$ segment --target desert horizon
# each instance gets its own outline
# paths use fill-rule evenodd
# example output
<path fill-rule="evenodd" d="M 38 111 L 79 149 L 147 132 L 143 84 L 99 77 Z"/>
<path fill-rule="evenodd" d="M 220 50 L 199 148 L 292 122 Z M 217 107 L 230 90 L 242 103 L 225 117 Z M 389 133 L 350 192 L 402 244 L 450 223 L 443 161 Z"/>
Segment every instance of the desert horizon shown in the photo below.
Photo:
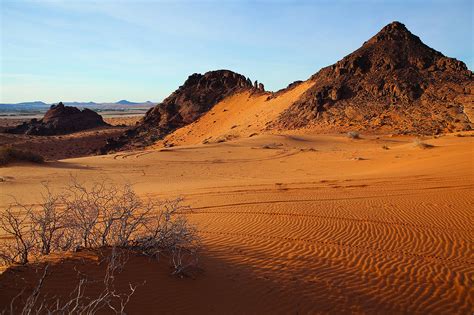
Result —
<path fill-rule="evenodd" d="M 474 83 L 472 69 L 472 47 L 457 39 L 472 37 L 472 7 L 469 1 L 404 4 L 334 2 L 178 2 L 46 2 L 2 2 L 2 59 L 2 94 L 0 108 L 0 314 L 473 314 L 473 288 L 472 213 L 474 201 Z M 438 15 L 457 16 L 457 35 Z M 57 53 L 72 42 L 78 49 L 64 56 Z M 28 41 L 38 46 L 28 51 L 16 49 Z M 329 20 L 324 12 L 341 12 L 342 16 Z M 45 44 L 57 49 L 47 52 L 40 49 Z M 50 36 L 44 44 L 38 35 Z M 175 28 L 163 26 L 176 20 Z M 136 99 L 161 101 L 132 102 Z"/>

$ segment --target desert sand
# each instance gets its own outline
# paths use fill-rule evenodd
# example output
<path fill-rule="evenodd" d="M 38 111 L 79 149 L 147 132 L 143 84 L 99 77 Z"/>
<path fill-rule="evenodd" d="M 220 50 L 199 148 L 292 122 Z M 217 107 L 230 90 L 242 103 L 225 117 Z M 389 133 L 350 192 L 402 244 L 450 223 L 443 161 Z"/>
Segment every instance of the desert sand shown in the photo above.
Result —
<path fill-rule="evenodd" d="M 163 141 L 159 141 L 155 146 L 159 146 L 164 143 L 176 145 L 220 142 L 241 137 L 248 137 L 261 133 L 270 122 L 274 120 L 309 88 L 312 84 L 309 80 L 297 86 L 282 93 L 276 97 L 272 98 L 270 93 L 260 93 L 256 94 L 247 91 L 235 94 L 216 104 L 211 110 L 194 122 L 179 129 L 168 135 Z"/>
<path fill-rule="evenodd" d="M 126 130 L 127 126 L 132 126 L 144 115 L 136 116 L 124 116 L 106 117 L 104 119 L 111 127 L 101 127 L 82 131 L 64 135 L 46 136 L 1 133 L 2 129 L 16 126 L 30 119 L 12 118 L 0 118 L 0 146 L 14 146 L 19 149 L 34 152 L 40 155 L 49 161 L 54 160 L 92 155 L 96 154 L 106 143 L 106 139 L 115 137 L 121 134 Z"/>
<path fill-rule="evenodd" d="M 0 210 L 16 200 L 33 206 L 41 200 L 42 183 L 48 182 L 51 190 L 61 190 L 74 177 L 83 183 L 106 178 L 116 183 L 131 183 L 139 194 L 157 200 L 181 196 L 193 211 L 185 214 L 201 238 L 200 269 L 187 277 L 172 276 L 164 258 L 159 263 L 141 256 L 133 256 L 117 279 L 118 286 L 125 289 L 129 283 L 141 283 L 126 309 L 129 314 L 159 313 L 270 314 L 360 313 L 383 314 L 415 313 L 428 314 L 472 314 L 474 310 L 472 283 L 474 272 L 472 213 L 474 198 L 474 163 L 472 113 L 474 101 L 472 73 L 463 62 L 447 57 L 425 45 L 401 23 L 393 21 L 357 50 L 331 66 L 325 67 L 304 82 L 298 81 L 275 93 L 264 90 L 264 85 L 229 70 L 219 70 L 193 74 L 174 92 L 138 121 L 134 116 L 121 125 L 124 118 L 109 118 L 112 125 L 65 136 L 40 137 L 1 135 L 0 141 L 43 154 L 48 162 L 41 165 L 15 164 L 0 168 Z M 93 279 L 102 279 L 99 252 L 87 249 L 75 253 L 57 254 L 42 258 L 52 264 L 43 293 L 54 296 L 71 292 L 81 271 Z M 0 275 L 0 309 L 22 290 L 36 284 L 42 263 L 10 268 Z"/>
<path fill-rule="evenodd" d="M 201 256 L 202 273 L 192 278 L 179 279 L 170 276 L 166 268 L 141 257 L 132 257 L 120 279 L 120 284 L 146 280 L 129 303 L 128 313 L 246 313 L 261 314 L 330 312 L 341 313 L 397 313 L 468 314 L 473 312 L 472 282 L 474 261 L 472 254 L 472 213 L 474 198 L 473 132 L 464 132 L 462 137 L 451 134 L 422 140 L 434 146 L 425 150 L 413 144 L 414 136 L 364 135 L 358 141 L 342 135 L 310 135 L 303 132 L 258 135 L 200 144 L 205 139 L 215 140 L 225 133 L 212 130 L 211 113 L 196 123 L 207 126 L 208 133 L 180 139 L 186 128 L 170 136 L 177 146 L 170 148 L 151 148 L 147 150 L 62 160 L 40 166 L 24 164 L 0 168 L 0 208 L 7 206 L 13 196 L 25 203 L 37 203 L 40 197 L 41 182 L 49 181 L 53 190 L 63 187 L 72 175 L 86 181 L 106 177 L 118 182 L 131 182 L 140 194 L 158 198 L 181 196 L 195 210 L 187 216 L 197 227 L 204 246 Z M 56 262 L 48 285 L 50 292 L 64 291 L 64 278 L 74 277 L 73 266 L 95 272 L 93 260 L 83 259 L 86 253 L 78 253 L 73 261 L 51 258 Z M 5 304 L 34 272 L 21 269 L 0 276 L 0 304 Z M 231 100 L 212 108 L 216 115 L 224 115 L 234 109 Z M 236 119 L 238 128 L 253 133 L 247 121 Z"/>

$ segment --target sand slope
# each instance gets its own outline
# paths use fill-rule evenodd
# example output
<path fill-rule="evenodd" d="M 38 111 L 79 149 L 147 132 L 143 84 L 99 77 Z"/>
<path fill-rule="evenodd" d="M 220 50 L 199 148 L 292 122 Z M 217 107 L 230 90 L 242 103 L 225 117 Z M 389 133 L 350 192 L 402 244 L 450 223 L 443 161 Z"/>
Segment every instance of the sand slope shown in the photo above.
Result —
<path fill-rule="evenodd" d="M 25 202 L 35 203 L 39 196 L 39 182 L 49 179 L 54 187 L 64 185 L 71 173 L 85 180 L 106 176 L 118 181 L 131 181 L 140 193 L 158 197 L 182 195 L 195 210 L 188 218 L 198 227 L 205 246 L 202 255 L 203 272 L 194 279 L 176 279 L 169 276 L 165 268 L 160 268 L 141 258 L 132 259 L 120 282 L 148 280 L 130 304 L 130 313 L 308 313 L 323 312 L 346 313 L 399 313 L 468 314 L 473 312 L 472 280 L 474 268 L 472 245 L 472 214 L 474 195 L 473 137 L 458 137 L 451 135 L 424 140 L 435 147 L 424 150 L 414 146 L 410 137 L 365 137 L 360 140 L 350 140 L 343 136 L 266 135 L 220 143 L 182 146 L 164 149 L 66 160 L 44 166 L 14 166 L 0 169 L 0 174 L 6 181 L 1 183 L 1 206 L 8 204 L 10 194 Z M 196 141 L 220 134 L 217 126 L 206 134 L 201 134 L 210 126 L 207 115 L 195 125 L 202 125 L 202 132 L 192 135 Z M 6 301 L 14 286 L 4 275 L 0 280 L 0 301 Z M 214 116 L 226 114 L 220 109 L 234 110 L 229 99 L 227 104 L 216 104 Z M 63 278 L 57 277 L 53 285 L 60 286 Z M 177 132 L 173 141 L 179 143 Z"/>
<path fill-rule="evenodd" d="M 208 112 L 194 122 L 184 127 L 177 130 L 166 137 L 163 141 L 159 141 L 156 146 L 160 147 L 165 143 L 171 143 L 175 145 L 211 143 L 226 141 L 243 137 L 247 137 L 259 134 L 266 128 L 268 124 L 274 120 L 307 90 L 314 84 L 310 81 L 305 81 L 297 86 L 284 92 L 273 98 L 271 98 L 269 93 L 263 93 L 241 92 L 226 98 L 222 101 L 218 103 Z"/>

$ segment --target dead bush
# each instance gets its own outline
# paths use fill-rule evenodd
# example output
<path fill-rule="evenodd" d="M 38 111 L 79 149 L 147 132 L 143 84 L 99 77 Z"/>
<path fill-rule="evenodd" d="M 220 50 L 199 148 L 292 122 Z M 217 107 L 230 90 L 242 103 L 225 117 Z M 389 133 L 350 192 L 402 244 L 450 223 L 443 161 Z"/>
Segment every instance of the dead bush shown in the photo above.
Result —
<path fill-rule="evenodd" d="M 4 147 L 0 147 L 0 165 L 5 165 L 16 162 L 22 162 L 43 163 L 45 159 L 40 155 L 29 151 L 16 149 L 10 146 L 6 146 Z"/>
<path fill-rule="evenodd" d="M 283 144 L 281 143 L 268 143 L 270 144 L 265 144 L 260 147 L 263 149 L 277 149 L 283 146 Z"/>
<path fill-rule="evenodd" d="M 153 204 L 150 202 L 146 203 L 140 198 L 135 193 L 130 185 L 126 184 L 120 187 L 105 180 L 93 183 L 89 187 L 79 182 L 75 179 L 72 179 L 70 185 L 67 187 L 66 192 L 61 198 L 65 206 L 68 224 L 66 228 L 70 231 L 70 234 L 75 235 L 76 242 L 75 246 L 87 248 L 103 246 L 126 246 L 129 239 L 137 233 L 138 229 L 144 226 L 145 217 L 153 210 Z"/>
<path fill-rule="evenodd" d="M 429 149 L 434 147 L 433 145 L 423 142 L 420 138 L 416 138 L 414 141 L 414 145 L 419 148 L 424 149 Z"/>
<path fill-rule="evenodd" d="M 351 139 L 361 139 L 359 132 L 353 131 L 351 131 L 347 133 L 347 137 L 349 137 Z"/>
<path fill-rule="evenodd" d="M 187 271 L 194 268 L 198 262 L 198 251 L 200 247 L 200 242 L 195 228 L 189 225 L 183 214 L 191 210 L 188 206 L 183 205 L 181 197 L 173 200 L 166 200 L 161 202 L 158 206 L 160 210 L 157 215 L 148 218 L 146 222 L 146 232 L 140 237 L 133 240 L 130 244 L 131 248 L 141 253 L 150 257 L 158 258 L 162 255 L 169 257 L 173 270 L 173 274 L 180 275 L 185 275 Z"/>
<path fill-rule="evenodd" d="M 32 207 L 16 203 L 0 214 L 0 228 L 9 238 L 1 244 L 0 256 L 5 263 L 9 264 L 13 263 L 26 264 L 31 256 L 47 255 L 53 252 L 75 250 L 82 248 L 118 247 L 158 259 L 162 256 L 169 257 L 173 270 L 173 274 L 182 275 L 197 265 L 197 255 L 200 244 L 196 229 L 188 223 L 185 213 L 192 210 L 183 204 L 183 198 L 158 201 L 140 198 L 129 184 L 119 186 L 107 180 L 99 181 L 86 185 L 73 178 L 66 189 L 55 194 L 46 186 L 42 201 L 38 206 Z"/>
<path fill-rule="evenodd" d="M 68 296 L 60 298 L 53 298 L 49 299 L 43 291 L 44 284 L 50 274 L 49 265 L 45 265 L 41 276 L 31 293 L 25 295 L 25 288 L 16 296 L 11 301 L 8 309 L 3 310 L 2 314 L 90 314 L 103 313 L 108 311 L 117 314 L 125 314 L 125 308 L 138 287 L 144 283 L 129 283 L 128 291 L 119 291 L 115 285 L 116 275 L 122 271 L 128 259 L 128 253 L 117 249 L 113 247 L 100 263 L 105 265 L 105 271 L 102 279 L 88 279 L 86 275 L 78 272 L 79 281 L 75 287 Z M 86 291 L 88 285 L 101 283 L 102 288 L 95 295 Z"/>
<path fill-rule="evenodd" d="M 35 247 L 35 243 L 33 233 L 33 228 L 29 218 L 30 213 L 22 211 L 15 211 L 12 206 L 2 211 L 0 218 L 0 228 L 5 236 L 0 243 L 0 258 L 4 264 L 27 264 Z"/>

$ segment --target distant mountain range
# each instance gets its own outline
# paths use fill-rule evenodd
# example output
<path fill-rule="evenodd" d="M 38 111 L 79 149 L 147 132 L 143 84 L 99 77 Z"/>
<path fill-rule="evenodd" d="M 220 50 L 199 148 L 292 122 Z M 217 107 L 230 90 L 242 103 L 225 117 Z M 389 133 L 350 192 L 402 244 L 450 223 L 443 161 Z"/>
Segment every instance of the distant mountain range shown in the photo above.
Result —
<path fill-rule="evenodd" d="M 115 103 L 109 102 L 98 103 L 90 101 L 91 102 L 63 102 L 63 104 L 69 106 L 84 107 L 88 107 L 100 105 L 116 105 L 139 106 L 152 106 L 158 104 L 150 101 L 142 102 L 131 102 L 127 100 L 121 100 Z M 33 102 L 10 103 L 0 103 L 0 106 L 4 105 L 25 106 L 37 106 L 41 107 L 45 106 L 49 106 L 56 103 L 50 103 L 50 104 L 40 101 L 31 101 Z"/>
<path fill-rule="evenodd" d="M 50 104 L 45 103 L 41 101 L 34 101 L 30 102 L 14 103 L 0 103 L 0 105 L 16 105 L 33 106 L 49 106 Z"/>

